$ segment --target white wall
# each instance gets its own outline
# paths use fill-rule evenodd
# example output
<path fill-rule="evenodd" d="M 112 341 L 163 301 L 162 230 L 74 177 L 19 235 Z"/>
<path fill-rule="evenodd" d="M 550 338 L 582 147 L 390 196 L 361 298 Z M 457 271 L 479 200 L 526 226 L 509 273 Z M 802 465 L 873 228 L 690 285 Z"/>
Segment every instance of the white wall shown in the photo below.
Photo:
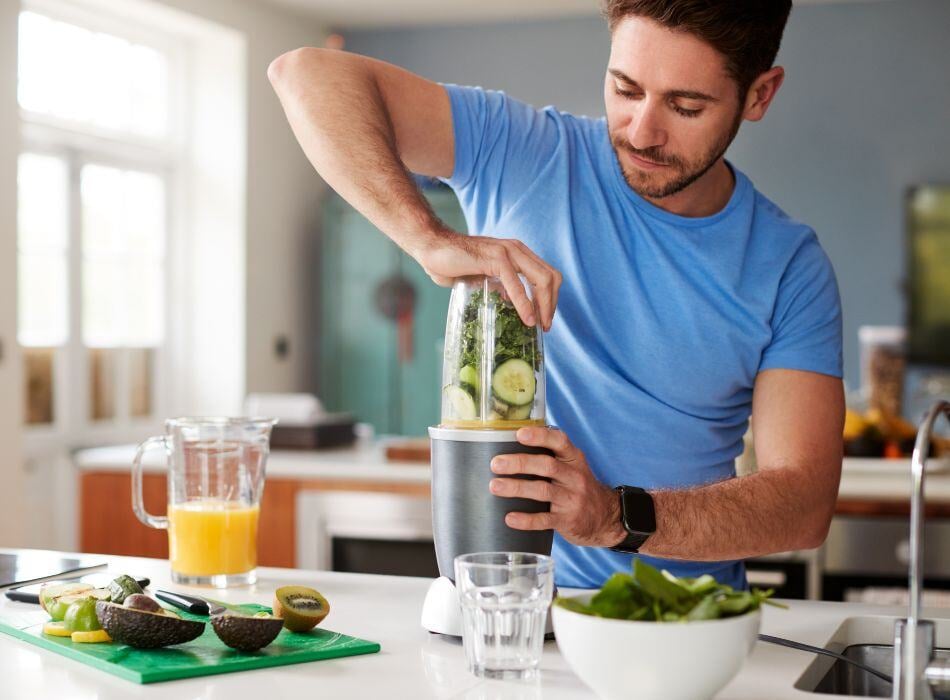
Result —
<path fill-rule="evenodd" d="M 316 21 L 255 0 L 157 0 L 165 4 L 246 33 L 248 52 L 248 83 L 247 264 L 246 381 L 248 391 L 296 391 L 308 386 L 315 369 L 311 367 L 313 352 L 307 329 L 312 327 L 312 302 L 308 300 L 312 271 L 308 268 L 319 212 L 318 202 L 323 186 L 297 144 L 265 75 L 269 62 L 282 52 L 301 46 L 321 44 L 327 31 Z M 282 361 L 273 351 L 275 337 L 286 334 L 290 342 L 290 355 Z"/>
<path fill-rule="evenodd" d="M 16 163 L 18 149 L 18 116 L 16 100 L 16 85 L 17 5 L 12 2 L 0 2 L 0 354 L 0 463 L 0 545 L 17 544 L 22 541 L 20 532 L 23 479 L 20 436 L 22 417 L 22 376 L 16 342 Z"/>

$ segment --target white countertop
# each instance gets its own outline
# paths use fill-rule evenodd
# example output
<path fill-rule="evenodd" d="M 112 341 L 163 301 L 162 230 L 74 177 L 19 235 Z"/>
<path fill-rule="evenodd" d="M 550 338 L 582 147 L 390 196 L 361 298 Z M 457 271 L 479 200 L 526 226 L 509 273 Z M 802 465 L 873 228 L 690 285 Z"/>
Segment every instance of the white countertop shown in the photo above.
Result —
<path fill-rule="evenodd" d="M 267 473 L 270 478 L 319 479 L 428 484 L 431 478 L 430 464 L 424 462 L 394 462 L 386 460 L 384 441 L 345 448 L 307 451 L 273 450 L 268 460 Z M 899 501 L 908 501 L 911 492 L 910 459 L 880 459 L 844 458 L 839 498 Z M 78 469 L 88 471 L 124 471 L 129 469 L 135 453 L 134 445 L 83 449 L 75 453 L 74 462 Z M 929 461 L 926 488 L 927 501 L 935 503 L 950 502 L 950 458 Z M 164 468 L 164 457 L 159 451 L 151 451 L 144 463 L 148 471 L 159 471 Z"/>
<path fill-rule="evenodd" d="M 383 650 L 374 654 L 146 685 L 134 684 L 0 633 L 0 696 L 7 700 L 43 700 L 50 698 L 125 700 L 131 698 L 233 700 L 332 698 L 448 698 L 516 700 L 590 698 L 594 696 L 569 669 L 553 641 L 545 644 L 540 680 L 527 682 L 481 680 L 467 672 L 461 645 L 424 631 L 418 622 L 429 579 L 262 568 L 257 586 L 214 593 L 216 597 L 235 602 L 269 603 L 274 588 L 293 582 L 318 588 L 331 602 L 331 613 L 324 624 L 328 629 L 379 642 Z M 831 698 L 836 696 L 819 696 L 794 689 L 795 682 L 814 659 L 812 655 L 758 642 L 739 675 L 716 697 L 723 700 Z M 901 609 L 852 604 L 788 601 L 790 610 L 765 607 L 762 632 L 820 646 L 825 644 L 845 618 L 858 615 L 901 615 Z M 151 577 L 151 590 L 170 587 L 167 562 L 163 560 L 89 555 L 93 561 L 108 560 L 110 574 L 128 573 Z M 32 607 L 2 598 L 0 610 Z M 175 585 L 176 590 L 205 591 Z M 925 611 L 928 616 L 937 617 L 940 611 Z"/>
<path fill-rule="evenodd" d="M 342 479 L 358 481 L 377 481 L 419 483 L 428 484 L 432 478 L 429 462 L 395 462 L 386 460 L 384 440 L 368 444 L 361 443 L 351 447 L 320 450 L 271 450 L 267 464 L 267 477 L 272 478 L 301 479 Z M 136 452 L 135 446 L 128 445 L 81 449 L 74 454 L 73 461 L 77 468 L 83 471 L 129 471 Z M 165 469 L 165 458 L 159 450 L 151 450 L 142 461 L 146 471 L 156 472 Z"/>

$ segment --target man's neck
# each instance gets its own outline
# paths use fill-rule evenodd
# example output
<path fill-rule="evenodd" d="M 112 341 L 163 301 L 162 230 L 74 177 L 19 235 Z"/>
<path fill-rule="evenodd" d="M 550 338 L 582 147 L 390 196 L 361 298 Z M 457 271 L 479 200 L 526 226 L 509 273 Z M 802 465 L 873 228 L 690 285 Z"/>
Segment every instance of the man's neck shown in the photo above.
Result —
<path fill-rule="evenodd" d="M 721 157 L 711 168 L 698 179 L 680 192 L 660 199 L 644 197 L 650 203 L 664 210 L 676 215 L 693 218 L 709 216 L 717 213 L 725 207 L 731 198 L 735 185 L 735 176 L 730 168 Z"/>

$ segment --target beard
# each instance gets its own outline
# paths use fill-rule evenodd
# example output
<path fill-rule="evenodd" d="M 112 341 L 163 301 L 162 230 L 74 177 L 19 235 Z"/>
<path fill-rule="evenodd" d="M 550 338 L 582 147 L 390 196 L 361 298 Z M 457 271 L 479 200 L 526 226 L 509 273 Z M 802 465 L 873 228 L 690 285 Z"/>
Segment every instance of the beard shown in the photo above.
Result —
<path fill-rule="evenodd" d="M 643 149 L 634 148 L 625 138 L 611 132 L 610 139 L 627 184 L 640 196 L 653 199 L 661 199 L 677 193 L 685 189 L 701 177 L 723 156 L 736 135 L 742 120 L 741 110 L 739 110 L 728 131 L 722 133 L 705 152 L 695 158 L 688 158 L 662 152 L 662 148 L 656 146 Z M 644 171 L 634 166 L 626 167 L 619 156 L 621 151 L 625 151 L 643 159 L 667 166 L 659 171 Z"/>

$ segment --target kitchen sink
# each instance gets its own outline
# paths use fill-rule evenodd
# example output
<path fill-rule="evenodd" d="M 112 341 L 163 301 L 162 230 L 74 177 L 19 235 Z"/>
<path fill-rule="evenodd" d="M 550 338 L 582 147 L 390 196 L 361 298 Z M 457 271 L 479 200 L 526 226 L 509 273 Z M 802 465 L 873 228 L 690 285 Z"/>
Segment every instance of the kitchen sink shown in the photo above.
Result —
<path fill-rule="evenodd" d="M 893 674 L 893 648 L 895 617 L 885 616 L 862 616 L 845 619 L 824 647 L 889 675 Z M 796 683 L 795 689 L 818 694 L 857 697 L 891 697 L 892 689 L 890 684 L 845 662 L 824 656 L 815 656 Z M 935 619 L 936 658 L 941 659 L 950 659 L 950 619 Z M 950 695 L 935 695 L 940 698 L 950 700 Z"/>
<path fill-rule="evenodd" d="M 892 684 L 854 666 L 839 660 L 834 660 L 830 669 L 814 689 L 815 693 L 838 695 L 868 697 L 892 697 Z M 888 675 L 893 675 L 893 646 L 881 644 L 859 644 L 846 647 L 841 653 L 845 657 L 863 664 Z M 936 649 L 936 658 L 950 660 L 950 649 Z"/>

